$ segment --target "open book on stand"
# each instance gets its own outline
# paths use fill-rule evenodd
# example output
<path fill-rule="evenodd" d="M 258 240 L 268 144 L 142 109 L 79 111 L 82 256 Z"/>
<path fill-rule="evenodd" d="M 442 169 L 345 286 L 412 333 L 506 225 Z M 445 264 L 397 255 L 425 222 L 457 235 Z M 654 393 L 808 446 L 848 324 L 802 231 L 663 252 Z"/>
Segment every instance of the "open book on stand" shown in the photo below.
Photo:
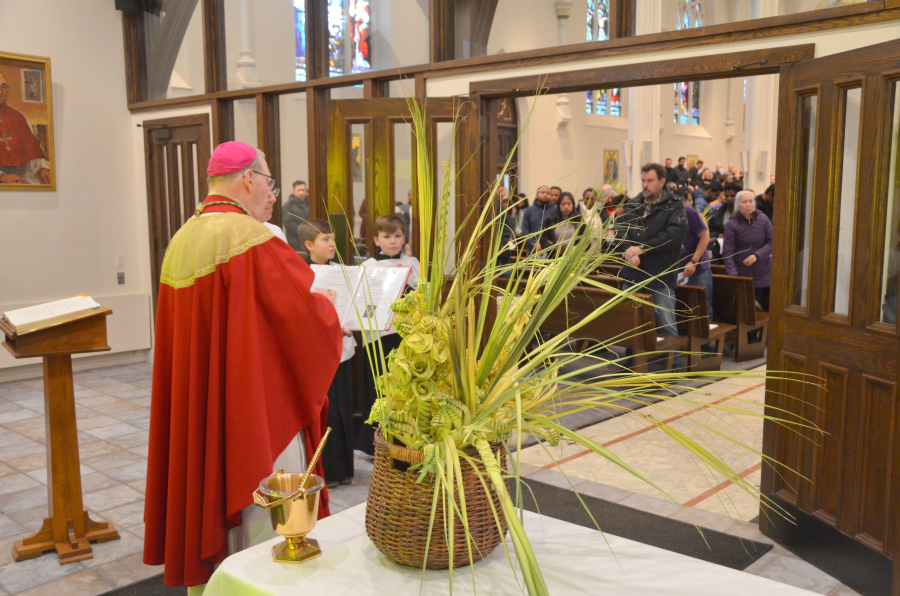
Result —
<path fill-rule="evenodd" d="M 335 305 L 341 325 L 356 331 L 390 331 L 394 313 L 390 308 L 392 303 L 401 297 L 406 286 L 411 271 L 410 267 L 369 267 L 318 265 L 311 265 L 315 278 L 312 287 L 334 292 L 336 296 Z"/>
<path fill-rule="evenodd" d="M 3 321 L 20 336 L 25 334 L 93 315 L 100 309 L 101 305 L 88 296 L 77 296 L 74 297 L 15 310 L 3 312 Z"/>

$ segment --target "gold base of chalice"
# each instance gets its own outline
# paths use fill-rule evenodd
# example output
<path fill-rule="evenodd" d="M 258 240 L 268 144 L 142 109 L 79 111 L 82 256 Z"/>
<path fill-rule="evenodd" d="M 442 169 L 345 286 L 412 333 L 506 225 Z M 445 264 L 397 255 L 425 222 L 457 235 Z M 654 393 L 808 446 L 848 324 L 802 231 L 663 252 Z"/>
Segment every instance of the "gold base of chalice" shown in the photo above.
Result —
<path fill-rule="evenodd" d="M 319 557 L 322 553 L 316 540 L 308 538 L 302 537 L 289 537 L 284 541 L 278 544 L 272 548 L 272 552 L 273 560 L 277 562 L 294 563 L 302 563 L 315 558 Z"/>

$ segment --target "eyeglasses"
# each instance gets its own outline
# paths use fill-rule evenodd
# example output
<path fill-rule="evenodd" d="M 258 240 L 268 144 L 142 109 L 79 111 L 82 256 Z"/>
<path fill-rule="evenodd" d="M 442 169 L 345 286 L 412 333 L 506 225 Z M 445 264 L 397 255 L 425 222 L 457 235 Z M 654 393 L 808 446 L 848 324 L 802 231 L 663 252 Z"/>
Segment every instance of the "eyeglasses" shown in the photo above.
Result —
<path fill-rule="evenodd" d="M 269 178 L 267 185 L 270 191 L 277 199 L 280 193 L 280 188 L 276 188 L 276 180 L 271 176 L 255 170 L 250 170 L 253 172 Z"/>

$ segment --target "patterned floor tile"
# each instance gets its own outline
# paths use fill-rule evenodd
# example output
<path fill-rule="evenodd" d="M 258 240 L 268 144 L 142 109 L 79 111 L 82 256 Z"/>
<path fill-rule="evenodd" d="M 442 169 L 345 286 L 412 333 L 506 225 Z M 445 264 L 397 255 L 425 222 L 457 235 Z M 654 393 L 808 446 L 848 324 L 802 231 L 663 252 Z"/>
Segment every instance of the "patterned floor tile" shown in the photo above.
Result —
<path fill-rule="evenodd" d="M 39 585 L 71 576 L 84 571 L 85 567 L 82 562 L 60 565 L 56 553 L 50 552 L 40 557 L 0 567 L 0 586 L 9 593 L 14 594 Z"/>
<path fill-rule="evenodd" d="M 104 513 L 106 510 L 137 501 L 143 500 L 144 495 L 132 488 L 126 485 L 119 484 L 119 485 L 104 489 L 84 495 L 83 499 L 85 507 L 92 512 Z"/>
<path fill-rule="evenodd" d="M 103 471 L 106 475 L 120 482 L 125 484 L 145 479 L 147 474 L 147 461 L 143 460 L 136 463 L 120 467 L 110 469 Z"/>
<path fill-rule="evenodd" d="M 149 431 L 142 430 L 132 434 L 111 437 L 106 441 L 110 444 L 124 449 L 128 449 L 138 447 L 142 447 L 149 444 Z"/>
<path fill-rule="evenodd" d="M 122 587 L 153 576 L 163 573 L 163 566 L 148 566 L 143 564 L 141 553 L 137 553 L 95 568 L 96 573 L 108 583 L 114 587 Z"/>
<path fill-rule="evenodd" d="M 126 423 L 117 424 L 91 429 L 84 431 L 88 434 L 93 436 L 97 439 L 104 440 L 117 436 L 133 434 L 141 430 L 131 425 Z"/>
<path fill-rule="evenodd" d="M 112 589 L 111 585 L 97 575 L 94 571 L 85 570 L 68 577 L 43 584 L 16 594 L 16 596 L 45 596 L 51 594 L 65 594 L 65 596 L 93 596 L 107 592 Z"/>
<path fill-rule="evenodd" d="M 89 458 L 82 458 L 83 463 L 96 470 L 103 471 L 128 465 L 144 461 L 139 456 L 124 450 L 119 450 L 107 454 Z"/>

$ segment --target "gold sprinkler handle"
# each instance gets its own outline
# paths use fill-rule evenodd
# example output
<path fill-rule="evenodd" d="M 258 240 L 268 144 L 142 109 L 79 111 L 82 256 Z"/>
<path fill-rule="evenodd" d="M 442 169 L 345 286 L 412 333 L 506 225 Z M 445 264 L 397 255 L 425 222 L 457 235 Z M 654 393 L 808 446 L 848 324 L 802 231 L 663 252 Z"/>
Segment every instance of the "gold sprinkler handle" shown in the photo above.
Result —
<path fill-rule="evenodd" d="M 332 428 L 328 426 L 326 431 L 322 438 L 306 471 L 300 480 L 300 488 L 296 491 L 285 497 L 272 502 L 267 502 L 264 496 L 260 494 L 258 488 L 253 492 L 254 502 L 265 509 L 270 509 L 287 501 L 292 500 L 298 496 L 305 495 L 306 489 L 306 480 L 317 462 L 319 458 Z M 270 478 L 284 473 L 283 467 L 268 477 Z"/>

